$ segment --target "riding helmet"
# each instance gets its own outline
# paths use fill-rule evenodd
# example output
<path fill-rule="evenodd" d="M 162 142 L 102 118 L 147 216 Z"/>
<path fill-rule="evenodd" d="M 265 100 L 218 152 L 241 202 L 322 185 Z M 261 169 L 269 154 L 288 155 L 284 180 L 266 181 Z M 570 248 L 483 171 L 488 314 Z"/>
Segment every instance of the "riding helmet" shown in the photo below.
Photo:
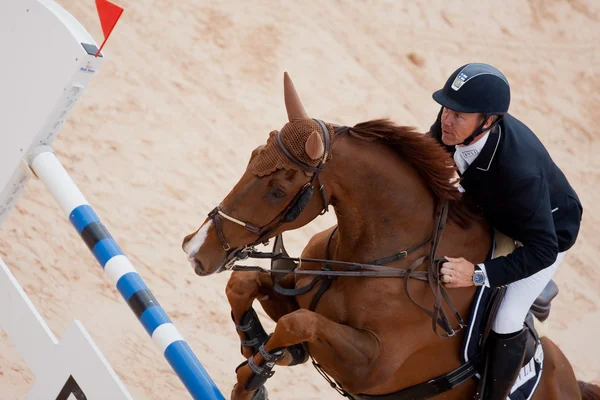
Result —
<path fill-rule="evenodd" d="M 432 98 L 444 107 L 458 112 L 473 113 L 482 113 L 488 115 L 503 115 L 508 112 L 510 101 L 510 88 L 506 77 L 497 69 L 490 65 L 482 63 L 470 63 L 460 67 L 449 77 L 443 88 L 433 93 Z"/>

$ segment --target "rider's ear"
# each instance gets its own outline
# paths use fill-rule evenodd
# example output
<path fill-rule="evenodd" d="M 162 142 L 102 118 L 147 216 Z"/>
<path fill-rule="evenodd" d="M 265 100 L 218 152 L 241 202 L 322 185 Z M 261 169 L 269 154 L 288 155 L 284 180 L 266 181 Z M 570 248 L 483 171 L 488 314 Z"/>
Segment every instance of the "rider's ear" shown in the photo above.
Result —
<path fill-rule="evenodd" d="M 483 128 L 484 129 L 486 129 L 494 123 L 497 117 L 498 116 L 493 115 L 491 116 L 489 116 Z"/>
<path fill-rule="evenodd" d="M 324 145 L 322 141 L 321 137 L 318 131 L 313 131 L 309 137 L 305 145 L 305 150 L 307 155 L 313 160 L 318 160 L 323 156 L 324 152 Z"/>

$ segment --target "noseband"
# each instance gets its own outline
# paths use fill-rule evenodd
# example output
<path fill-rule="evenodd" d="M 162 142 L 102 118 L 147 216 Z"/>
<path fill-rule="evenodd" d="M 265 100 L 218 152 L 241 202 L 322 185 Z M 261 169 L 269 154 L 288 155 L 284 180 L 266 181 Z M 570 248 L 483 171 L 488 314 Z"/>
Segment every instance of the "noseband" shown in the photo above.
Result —
<path fill-rule="evenodd" d="M 324 143 L 324 153 L 316 167 L 307 164 L 296 158 L 285 146 L 282 140 L 280 131 L 277 132 L 277 142 L 279 147 L 288 159 L 298 165 L 305 171 L 314 173 L 311 180 L 304 185 L 282 212 L 267 224 L 261 227 L 255 225 L 238 219 L 226 214 L 219 206 L 215 207 L 208 215 L 210 219 L 214 222 L 216 230 L 224 250 L 231 253 L 228 259 L 230 265 L 236 259 L 235 255 L 242 249 L 254 246 L 261 243 L 264 244 L 268 243 L 269 238 L 282 224 L 294 221 L 301 213 L 311 200 L 313 195 L 315 184 L 318 186 L 323 198 L 323 208 L 320 214 L 324 214 L 328 209 L 328 201 L 323 186 L 320 182 L 319 175 L 324 165 L 330 150 L 331 141 L 328 129 L 321 120 L 314 119 L 319 125 L 323 133 Z M 248 245 L 231 251 L 231 247 L 224 235 L 222 228 L 222 218 L 244 227 L 249 231 L 257 235 L 259 239 Z"/>

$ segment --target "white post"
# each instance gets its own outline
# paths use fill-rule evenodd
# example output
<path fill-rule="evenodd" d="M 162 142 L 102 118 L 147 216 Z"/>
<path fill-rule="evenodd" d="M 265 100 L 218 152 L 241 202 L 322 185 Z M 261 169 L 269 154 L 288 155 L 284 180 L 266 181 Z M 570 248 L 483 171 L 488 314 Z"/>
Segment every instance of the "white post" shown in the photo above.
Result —
<path fill-rule="evenodd" d="M 55 138 L 85 88 L 101 64 L 103 57 L 93 57 L 97 44 L 80 23 L 53 0 L 1 0 L 0 5 L 0 48 L 3 52 L 0 67 L 0 185 L 0 224 L 4 221 L 28 182 L 33 176 L 26 160 L 30 150 L 42 144 L 49 145 Z M 56 338 L 4 262 L 0 259 L 0 329 L 5 332 L 35 376 L 35 381 L 28 394 L 29 399 L 50 399 L 65 400 L 81 393 L 89 399 L 107 399 L 130 400 L 132 397 L 79 321 L 73 321 L 61 339 Z"/>

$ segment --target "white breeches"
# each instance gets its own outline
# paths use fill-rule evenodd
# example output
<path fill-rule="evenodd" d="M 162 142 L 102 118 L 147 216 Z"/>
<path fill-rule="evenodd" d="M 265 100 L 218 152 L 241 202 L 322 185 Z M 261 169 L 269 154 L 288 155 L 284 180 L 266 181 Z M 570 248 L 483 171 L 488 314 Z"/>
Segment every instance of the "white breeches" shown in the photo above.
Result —
<path fill-rule="evenodd" d="M 523 279 L 512 283 L 508 285 L 503 299 L 492 327 L 492 330 L 500 334 L 508 334 L 520 331 L 523 328 L 525 319 L 530 308 L 534 302 L 555 274 L 557 268 L 563 260 L 565 253 L 563 252 L 558 254 L 556 261 L 550 266 L 529 277 Z"/>

